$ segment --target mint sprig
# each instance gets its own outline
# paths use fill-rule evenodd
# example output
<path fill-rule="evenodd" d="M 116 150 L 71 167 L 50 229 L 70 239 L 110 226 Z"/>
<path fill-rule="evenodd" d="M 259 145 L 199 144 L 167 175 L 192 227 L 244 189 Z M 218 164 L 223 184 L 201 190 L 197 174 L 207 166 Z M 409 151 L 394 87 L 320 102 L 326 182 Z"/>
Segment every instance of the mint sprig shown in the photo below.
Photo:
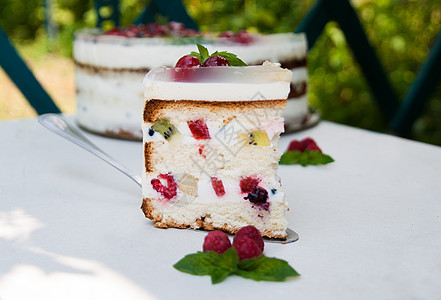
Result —
<path fill-rule="evenodd" d="M 216 51 L 210 55 L 208 49 L 202 45 L 198 43 L 196 43 L 199 52 L 193 51 L 188 55 L 194 56 L 198 58 L 201 64 L 203 64 L 208 58 L 219 55 L 220 56 L 224 57 L 228 62 L 230 66 L 246 66 L 248 65 L 236 56 L 238 55 L 225 51 Z"/>
<path fill-rule="evenodd" d="M 180 271 L 194 275 L 209 275 L 213 284 L 219 283 L 225 280 L 229 275 L 237 275 L 242 277 L 259 281 L 283 281 L 290 277 L 300 276 L 286 261 L 275 258 L 269 258 L 263 255 L 257 258 L 249 259 L 240 261 L 234 248 L 232 247 L 222 254 L 218 254 L 212 251 L 204 252 L 198 252 L 194 254 L 189 254 L 176 263 L 173 267 Z"/>
<path fill-rule="evenodd" d="M 299 164 L 304 167 L 310 165 L 321 165 L 328 164 L 334 162 L 334 159 L 328 155 L 315 150 L 312 151 L 306 150 L 303 152 L 296 150 L 291 151 L 286 151 L 281 157 L 279 164 L 284 165 L 288 165 Z"/>
<path fill-rule="evenodd" d="M 217 51 L 213 53 L 212 52 L 211 56 L 215 56 L 218 55 L 224 57 L 228 62 L 231 66 L 246 66 L 248 65 L 236 56 L 238 55 L 225 51 L 217 52 L 219 51 Z"/>

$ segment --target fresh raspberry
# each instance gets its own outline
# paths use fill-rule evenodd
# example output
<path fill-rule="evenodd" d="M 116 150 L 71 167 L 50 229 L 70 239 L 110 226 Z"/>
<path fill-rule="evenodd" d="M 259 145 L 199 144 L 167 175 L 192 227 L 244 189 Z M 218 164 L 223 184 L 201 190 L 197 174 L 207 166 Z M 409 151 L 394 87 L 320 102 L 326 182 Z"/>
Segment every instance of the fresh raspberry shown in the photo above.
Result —
<path fill-rule="evenodd" d="M 308 144 L 305 149 L 306 150 L 313 151 L 317 151 L 322 152 L 322 150 L 316 145 L 318 144 L 312 143 L 310 144 Z"/>
<path fill-rule="evenodd" d="M 258 203 L 266 203 L 268 199 L 268 193 L 265 188 L 260 187 L 256 187 L 253 192 L 248 193 L 247 197 L 244 197 L 244 199 L 248 200 L 253 203 L 257 204 Z"/>
<path fill-rule="evenodd" d="M 186 56 L 181 57 L 176 64 L 176 68 L 174 69 L 173 70 L 173 80 L 175 81 L 184 82 L 188 82 L 192 81 L 195 74 L 194 72 L 196 68 L 200 67 L 200 62 L 198 58 L 194 56 L 188 55 L 184 55 Z"/>
<path fill-rule="evenodd" d="M 175 66 L 177 68 L 191 68 L 200 66 L 200 62 L 198 58 L 194 56 L 189 55 L 185 55 L 178 60 Z"/>
<path fill-rule="evenodd" d="M 224 38 L 232 38 L 234 35 L 232 31 L 226 31 L 222 33 L 217 37 Z"/>
<path fill-rule="evenodd" d="M 206 67 L 221 66 L 228 66 L 230 65 L 227 60 L 223 57 L 218 55 L 210 57 L 209 58 L 205 60 L 205 61 L 202 65 L 202 67 Z"/>
<path fill-rule="evenodd" d="M 163 195 L 168 201 L 177 195 L 177 185 L 173 177 L 173 176 L 166 174 L 161 174 L 157 177 L 159 178 L 167 181 L 167 186 L 164 186 L 159 179 L 155 179 L 157 178 L 151 180 L 151 184 L 154 190 Z"/>
<path fill-rule="evenodd" d="M 242 30 L 238 32 L 237 32 L 234 37 L 234 41 L 241 44 L 248 44 L 252 42 L 252 37 L 246 30 Z"/>
<path fill-rule="evenodd" d="M 252 239 L 256 244 L 259 248 L 262 253 L 264 249 L 264 242 L 262 238 L 261 234 L 259 230 L 253 226 L 249 225 L 249 226 L 242 227 L 235 235 L 234 239 L 239 238 L 242 236 L 246 236 Z"/>
<path fill-rule="evenodd" d="M 312 138 L 308 137 L 304 138 L 304 139 L 300 141 L 303 146 L 305 147 L 309 145 L 310 144 L 316 144 L 316 143 Z"/>
<path fill-rule="evenodd" d="M 249 193 L 254 191 L 257 187 L 260 182 L 260 179 L 252 177 L 246 177 L 241 179 L 240 184 L 241 192 L 244 193 Z"/>
<path fill-rule="evenodd" d="M 104 33 L 105 35 L 120 36 L 125 36 L 124 32 L 120 29 L 116 27 L 114 28 L 113 28 Z"/>
<path fill-rule="evenodd" d="M 171 21 L 171 22 L 168 23 L 169 27 L 174 31 L 180 32 L 185 29 L 185 25 L 183 23 Z"/>
<path fill-rule="evenodd" d="M 228 237 L 224 232 L 220 231 L 212 231 L 205 237 L 203 245 L 203 252 L 212 251 L 217 252 L 215 253 L 221 254 L 223 253 L 231 247 L 231 243 Z"/>
<path fill-rule="evenodd" d="M 295 151 L 295 150 L 303 152 L 304 151 L 304 147 L 302 143 L 300 141 L 296 140 L 292 140 L 289 145 L 287 151 Z"/>
<path fill-rule="evenodd" d="M 254 240 L 247 236 L 240 236 L 233 239 L 233 246 L 235 249 L 240 260 L 246 259 L 250 259 L 255 257 L 259 257 L 262 253 L 262 252 L 259 247 L 254 241 Z"/>
<path fill-rule="evenodd" d="M 204 139 L 210 139 L 210 136 L 208 128 L 206 124 L 203 119 L 197 119 L 199 120 L 192 121 L 188 121 L 187 123 L 192 134 L 194 138 L 199 140 Z"/>
<path fill-rule="evenodd" d="M 219 179 L 215 177 L 211 177 L 211 181 L 213 188 L 215 192 L 218 197 L 225 195 L 225 191 L 222 180 Z"/>
<path fill-rule="evenodd" d="M 321 150 L 313 139 L 309 137 L 307 137 L 300 141 L 296 140 L 291 141 L 291 142 L 288 147 L 287 151 L 292 151 L 297 150 L 303 152 L 306 150 L 312 151 L 316 150 L 322 152 L 322 150 Z"/>

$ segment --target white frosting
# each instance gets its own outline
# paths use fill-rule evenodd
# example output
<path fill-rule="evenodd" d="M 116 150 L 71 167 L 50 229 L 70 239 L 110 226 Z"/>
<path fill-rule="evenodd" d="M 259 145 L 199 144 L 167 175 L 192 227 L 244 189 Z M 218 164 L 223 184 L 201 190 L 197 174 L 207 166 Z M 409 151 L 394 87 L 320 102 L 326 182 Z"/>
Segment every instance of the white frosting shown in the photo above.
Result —
<path fill-rule="evenodd" d="M 297 68 L 291 69 L 292 73 L 292 77 L 291 81 L 294 85 L 295 84 L 307 81 L 308 78 L 307 69 L 306 67 L 301 67 Z"/>
<path fill-rule="evenodd" d="M 273 64 L 266 62 L 261 66 L 197 68 L 191 70 L 195 79 L 204 81 L 186 82 L 173 81 L 173 76 L 174 72 L 179 71 L 172 68 L 159 67 L 151 70 L 146 76 L 143 82 L 144 88 L 144 95 L 146 100 L 154 99 L 161 100 L 193 100 L 216 101 L 252 101 L 263 100 L 286 99 L 289 92 L 292 72 L 286 69 L 282 69 L 279 64 Z"/>
<path fill-rule="evenodd" d="M 286 108 L 283 110 L 282 115 L 285 120 L 285 123 L 289 123 L 300 124 L 308 113 L 307 94 L 305 94 L 297 98 L 293 98 L 288 100 L 287 103 Z"/>
<path fill-rule="evenodd" d="M 142 75 L 135 73 L 114 74 L 102 75 L 89 73 L 77 68 L 75 73 L 77 89 L 76 101 L 77 105 L 77 122 L 87 129 L 101 133 L 108 131 L 114 131 L 123 130 L 131 133 L 138 138 L 142 137 L 141 129 L 143 105 L 143 90 L 141 85 Z"/>
<path fill-rule="evenodd" d="M 177 60 L 184 55 L 197 50 L 195 43 L 183 45 L 175 45 L 171 44 L 174 40 L 165 38 L 142 38 L 138 39 L 113 36 L 100 36 L 96 37 L 85 33 L 81 33 L 76 36 L 74 43 L 73 54 L 75 61 L 84 64 L 109 68 L 129 68 L 133 69 L 152 68 L 162 65 L 169 66 L 174 66 Z M 226 51 L 234 53 L 248 64 L 254 64 L 263 62 L 264 60 L 277 61 L 282 61 L 292 59 L 302 59 L 306 57 L 307 49 L 305 34 L 284 33 L 264 36 L 255 36 L 255 40 L 250 44 L 246 45 L 234 44 L 222 44 L 216 40 L 213 44 L 201 42 L 209 49 L 210 53 L 216 51 Z"/>

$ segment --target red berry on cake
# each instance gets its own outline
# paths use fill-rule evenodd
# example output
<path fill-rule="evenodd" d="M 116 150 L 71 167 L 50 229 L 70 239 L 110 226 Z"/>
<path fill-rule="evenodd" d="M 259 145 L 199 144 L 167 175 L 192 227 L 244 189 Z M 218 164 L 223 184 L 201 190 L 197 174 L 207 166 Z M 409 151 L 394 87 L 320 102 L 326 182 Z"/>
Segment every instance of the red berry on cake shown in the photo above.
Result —
<path fill-rule="evenodd" d="M 241 44 L 247 44 L 251 43 L 253 39 L 251 35 L 245 30 L 241 30 L 235 34 L 234 41 Z"/>
<path fill-rule="evenodd" d="M 255 258 L 255 257 L 259 257 L 262 253 L 261 249 L 259 247 L 254 241 L 254 240 L 247 236 L 240 236 L 233 239 L 233 246 L 235 249 L 239 258 L 239 260 Z"/>
<path fill-rule="evenodd" d="M 222 180 L 219 180 L 219 179 L 215 177 L 211 177 L 211 181 L 213 188 L 215 192 L 218 197 L 225 195 L 225 191 Z"/>
<path fill-rule="evenodd" d="M 210 139 L 210 136 L 208 128 L 204 120 L 200 119 L 192 121 L 188 121 L 187 123 L 192 134 L 194 138 L 199 140 L 204 139 Z"/>
<path fill-rule="evenodd" d="M 212 56 L 206 59 L 205 61 L 202 65 L 202 67 L 206 67 L 221 66 L 228 66 L 230 65 L 227 60 L 227 59 L 219 55 L 214 55 L 216 56 Z"/>
<path fill-rule="evenodd" d="M 257 187 L 260 182 L 260 180 L 259 178 L 251 177 L 244 177 L 246 178 L 242 178 L 240 182 L 240 188 L 242 193 L 249 193 L 254 191 Z"/>
<path fill-rule="evenodd" d="M 221 254 L 223 253 L 231 247 L 231 243 L 226 233 L 216 230 L 218 231 L 213 231 L 211 232 L 205 237 L 203 245 L 203 252 L 212 251 L 217 252 L 215 253 Z"/>
<path fill-rule="evenodd" d="M 246 236 L 252 239 L 256 244 L 259 248 L 262 253 L 264 249 L 264 242 L 262 238 L 261 234 L 259 230 L 253 226 L 249 225 L 249 226 L 242 227 L 235 235 L 234 239 L 238 238 L 242 236 Z"/>
<path fill-rule="evenodd" d="M 185 55 L 178 60 L 175 66 L 177 68 L 191 68 L 200 66 L 200 62 L 198 58 L 194 56 L 189 55 Z"/>

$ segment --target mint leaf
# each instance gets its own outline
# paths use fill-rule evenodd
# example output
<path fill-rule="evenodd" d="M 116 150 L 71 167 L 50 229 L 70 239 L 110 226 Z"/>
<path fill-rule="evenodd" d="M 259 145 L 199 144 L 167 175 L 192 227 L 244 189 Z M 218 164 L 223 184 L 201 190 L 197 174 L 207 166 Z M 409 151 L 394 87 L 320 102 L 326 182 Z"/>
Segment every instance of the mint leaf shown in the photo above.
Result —
<path fill-rule="evenodd" d="M 223 57 L 227 60 L 231 67 L 232 66 L 246 66 L 248 65 L 236 56 L 238 55 L 225 51 L 220 51 L 222 52 L 216 51 L 210 55 L 210 57 L 218 55 Z"/>
<path fill-rule="evenodd" d="M 198 57 L 202 65 L 204 63 L 206 59 L 210 57 L 209 53 L 207 48 L 202 45 L 198 43 L 196 44 L 197 46 L 200 54 L 200 58 Z"/>
<path fill-rule="evenodd" d="M 263 255 L 260 256 L 260 257 L 248 260 L 242 260 L 239 264 L 235 274 L 240 276 L 258 281 L 284 281 L 286 278 L 291 277 L 300 276 L 286 261 L 275 258 L 269 258 Z"/>
<path fill-rule="evenodd" d="M 221 282 L 228 276 L 236 271 L 239 260 L 236 252 L 234 248 L 231 248 L 222 254 L 218 254 L 212 251 L 203 252 L 199 252 L 192 254 L 186 256 L 176 263 L 173 267 L 180 271 L 194 275 L 210 275 L 213 284 Z"/>
<path fill-rule="evenodd" d="M 303 166 L 312 165 L 318 165 L 327 164 L 335 161 L 328 155 L 324 154 L 319 151 L 314 150 L 312 151 L 306 150 L 303 152 L 296 150 L 292 151 L 286 151 L 281 157 L 279 164 L 286 165 L 299 164 Z"/>
<path fill-rule="evenodd" d="M 198 58 L 199 62 L 201 62 L 201 58 L 202 60 L 200 53 L 193 51 L 188 55 L 192 56 L 196 56 L 194 57 Z"/>

